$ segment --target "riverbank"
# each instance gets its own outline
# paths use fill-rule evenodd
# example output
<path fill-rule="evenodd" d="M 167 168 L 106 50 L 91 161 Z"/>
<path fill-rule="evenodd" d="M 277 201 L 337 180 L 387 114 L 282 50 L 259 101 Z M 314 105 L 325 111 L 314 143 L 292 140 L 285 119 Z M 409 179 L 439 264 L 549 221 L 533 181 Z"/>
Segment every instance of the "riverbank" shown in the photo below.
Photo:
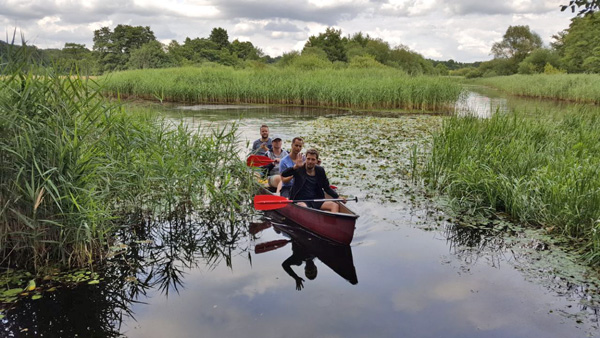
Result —
<path fill-rule="evenodd" d="M 464 117 L 452 117 L 447 119 L 439 132 L 434 133 L 428 158 L 418 173 L 427 185 L 450 197 L 456 209 L 471 213 L 476 212 L 486 215 L 505 213 L 518 222 L 527 223 L 534 227 L 544 229 L 549 235 L 561 237 L 592 266 L 600 266 L 600 236 L 598 230 L 600 226 L 600 146 L 596 139 L 600 133 L 600 119 L 584 107 L 574 107 L 560 114 L 530 115 L 515 113 L 498 113 L 487 119 Z"/>
<path fill-rule="evenodd" d="M 188 128 L 184 124 L 174 125 L 158 115 L 145 111 L 128 112 L 117 104 L 108 102 L 101 97 L 102 88 L 94 82 L 78 77 L 63 77 L 50 70 L 27 71 L 26 64 L 6 64 L 2 71 L 6 75 L 0 83 L 0 267 L 27 270 L 35 274 L 53 268 L 66 269 L 91 267 L 103 263 L 115 241 L 114 233 L 117 229 L 130 226 L 128 216 L 132 214 L 167 215 L 183 208 L 189 211 L 214 207 L 211 203 L 229 211 L 243 209 L 252 191 L 252 184 L 243 162 L 229 154 L 236 151 L 236 128 L 229 126 L 204 135 Z"/>
<path fill-rule="evenodd" d="M 216 66 L 161 69 L 152 69 L 118 72 L 99 78 L 107 94 L 115 96 L 120 95 L 160 101 L 168 101 L 185 103 L 256 104 L 265 104 L 357 109 L 369 110 L 374 109 L 400 109 L 418 111 L 451 111 L 462 90 L 460 84 L 449 78 L 430 76 L 422 76 L 412 77 L 399 70 L 374 68 L 366 69 L 333 69 L 304 71 L 288 68 L 267 67 L 260 69 L 234 69 L 230 67 Z"/>
<path fill-rule="evenodd" d="M 600 75 L 596 74 L 539 74 L 535 75 L 516 75 L 474 79 L 465 81 L 468 83 L 489 86 L 503 91 L 509 94 L 513 95 L 547 99 L 560 100 L 581 103 L 591 103 L 600 104 Z"/>

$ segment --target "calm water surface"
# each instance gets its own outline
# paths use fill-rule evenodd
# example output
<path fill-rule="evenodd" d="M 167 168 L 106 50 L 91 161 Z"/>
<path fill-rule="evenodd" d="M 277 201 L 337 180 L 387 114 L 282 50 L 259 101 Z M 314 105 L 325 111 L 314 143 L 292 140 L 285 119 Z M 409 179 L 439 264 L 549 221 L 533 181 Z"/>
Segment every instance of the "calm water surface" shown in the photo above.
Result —
<path fill-rule="evenodd" d="M 194 231 L 198 225 L 185 223 L 165 226 L 150 236 L 150 244 L 138 253 L 145 258 L 138 264 L 147 264 L 136 277 L 141 281 L 153 281 L 149 287 L 115 281 L 58 292 L 55 296 L 27 302 L 8 312 L 3 322 L 7 336 L 56 336 L 201 337 L 581 337 L 598 335 L 597 309 L 589 303 L 588 291 L 598 288 L 585 280 L 569 281 L 551 268 L 538 268 L 528 264 L 527 246 L 501 236 L 456 227 L 445 221 L 446 215 L 422 203 L 384 203 L 362 198 L 370 192 L 341 187 L 342 193 L 356 195 L 361 202 L 349 205 L 359 216 L 352 246 L 338 246 L 316 238 L 271 215 L 255 216 L 247 226 L 249 232 L 233 239 L 210 239 Z M 241 148 L 247 149 L 245 142 L 257 139 L 259 126 L 267 120 L 273 135 L 281 136 L 286 143 L 297 134 L 305 121 L 325 115 L 332 119 L 344 113 L 318 110 L 253 107 L 196 107 L 167 110 L 166 114 L 171 118 L 204 128 L 212 128 L 239 119 Z M 301 291 L 282 265 L 291 255 L 315 262 L 317 274 L 313 280 L 305 277 L 304 264 L 290 266 L 304 280 Z M 473 93 L 469 101 L 487 102 L 482 95 Z M 573 270 L 585 277 L 585 269 L 576 266 Z M 492 107 L 509 107 L 496 102 Z"/>

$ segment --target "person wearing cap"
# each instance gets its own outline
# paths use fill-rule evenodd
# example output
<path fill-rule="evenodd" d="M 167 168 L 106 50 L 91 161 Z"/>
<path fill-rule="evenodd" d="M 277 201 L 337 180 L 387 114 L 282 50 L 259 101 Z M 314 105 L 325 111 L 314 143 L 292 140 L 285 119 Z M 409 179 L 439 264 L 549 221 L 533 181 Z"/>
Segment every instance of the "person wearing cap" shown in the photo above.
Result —
<path fill-rule="evenodd" d="M 279 169 L 279 165 L 282 159 L 288 155 L 287 151 L 282 149 L 282 139 L 277 136 L 272 140 L 272 149 L 267 154 L 268 157 L 273 160 L 272 166 L 269 171 L 268 176 L 268 183 L 270 187 L 277 188 L 277 192 L 279 192 L 281 188 L 280 186 L 281 180 Z"/>

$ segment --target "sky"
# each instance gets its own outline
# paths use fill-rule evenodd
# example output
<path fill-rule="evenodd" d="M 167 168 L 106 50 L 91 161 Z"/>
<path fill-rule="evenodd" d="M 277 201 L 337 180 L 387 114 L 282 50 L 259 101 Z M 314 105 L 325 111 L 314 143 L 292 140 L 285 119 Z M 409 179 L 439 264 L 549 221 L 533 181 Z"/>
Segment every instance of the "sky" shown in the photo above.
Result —
<path fill-rule="evenodd" d="M 491 60 L 490 50 L 494 42 L 500 41 L 509 26 L 526 25 L 540 35 L 545 45 L 550 45 L 552 35 L 568 28 L 571 19 L 576 15 L 569 11 L 561 12 L 559 6 L 568 0 L 293 0 L 87 0 L 0 0 L 0 25 L 5 33 L 0 37 L 4 42 L 11 39 L 16 28 L 18 37 L 23 34 L 28 43 L 43 48 L 62 48 L 66 42 L 85 44 L 87 48 L 93 49 L 93 31 L 105 26 L 114 29 L 115 25 L 149 26 L 159 41 L 166 43 L 175 40 L 181 43 L 187 38 L 208 37 L 215 26 L 227 29 L 230 40 L 250 41 L 268 55 L 275 57 L 294 50 L 300 51 L 309 37 L 324 32 L 327 27 L 341 29 L 343 37 L 360 31 L 387 42 L 393 47 L 403 45 L 429 59 L 468 62 Z"/>

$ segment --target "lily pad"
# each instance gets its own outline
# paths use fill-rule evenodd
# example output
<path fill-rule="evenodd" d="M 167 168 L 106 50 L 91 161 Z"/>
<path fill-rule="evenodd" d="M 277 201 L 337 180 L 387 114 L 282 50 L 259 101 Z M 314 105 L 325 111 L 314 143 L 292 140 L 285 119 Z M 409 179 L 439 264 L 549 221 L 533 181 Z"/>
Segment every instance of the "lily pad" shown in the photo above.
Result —
<path fill-rule="evenodd" d="M 11 289 L 8 290 L 4 291 L 3 291 L 2 295 L 5 297 L 13 297 L 19 295 L 22 291 L 23 293 L 23 289 L 19 288 L 15 288 Z"/>

